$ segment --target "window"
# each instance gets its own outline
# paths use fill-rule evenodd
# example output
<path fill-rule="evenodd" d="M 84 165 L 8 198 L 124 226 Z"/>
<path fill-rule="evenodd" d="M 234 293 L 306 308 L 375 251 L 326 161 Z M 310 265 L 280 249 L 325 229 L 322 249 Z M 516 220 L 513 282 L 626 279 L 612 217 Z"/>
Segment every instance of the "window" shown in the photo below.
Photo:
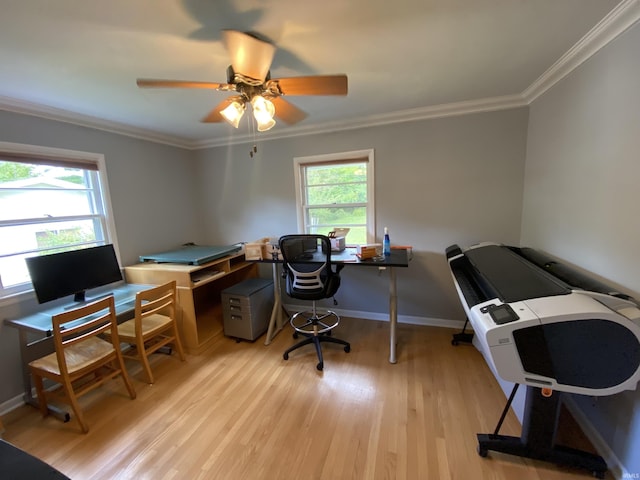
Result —
<path fill-rule="evenodd" d="M 24 259 L 28 257 L 113 243 L 115 237 L 113 225 L 110 220 L 103 155 L 6 143 L 0 142 L 0 298 L 33 289 Z"/>
<path fill-rule="evenodd" d="M 317 233 L 326 234 L 336 228 L 350 228 L 346 240 L 348 244 L 358 244 L 373 243 L 375 239 L 375 217 L 373 188 L 374 184 L 374 162 L 373 149 L 346 153 L 296 158 L 294 160 L 299 231 L 306 233 Z"/>

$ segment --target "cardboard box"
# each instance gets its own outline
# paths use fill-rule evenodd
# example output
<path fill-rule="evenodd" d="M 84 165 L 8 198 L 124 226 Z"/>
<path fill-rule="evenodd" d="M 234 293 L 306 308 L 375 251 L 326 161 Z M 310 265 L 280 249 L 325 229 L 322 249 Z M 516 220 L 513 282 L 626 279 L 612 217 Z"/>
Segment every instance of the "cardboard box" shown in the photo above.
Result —
<path fill-rule="evenodd" d="M 340 237 L 330 238 L 331 248 L 331 250 L 334 251 L 340 252 L 344 250 L 345 250 L 346 245 L 344 236 L 338 236 Z"/>
<path fill-rule="evenodd" d="M 262 255 L 262 248 L 263 244 L 260 242 L 252 242 L 244 244 L 244 248 L 245 256 L 246 260 L 262 260 L 263 256 Z"/>
<path fill-rule="evenodd" d="M 281 260 L 282 258 L 278 243 L 279 239 L 276 237 L 264 237 L 253 242 L 246 243 L 244 247 L 245 251 L 245 258 L 248 260 Z"/>
<path fill-rule="evenodd" d="M 357 245 L 357 255 L 362 259 L 367 259 L 376 257 L 381 250 L 382 244 L 367 244 L 363 245 Z"/>
<path fill-rule="evenodd" d="M 279 238 L 270 238 L 267 242 L 263 243 L 262 248 L 262 260 L 282 260 L 281 252 L 279 246 Z"/>

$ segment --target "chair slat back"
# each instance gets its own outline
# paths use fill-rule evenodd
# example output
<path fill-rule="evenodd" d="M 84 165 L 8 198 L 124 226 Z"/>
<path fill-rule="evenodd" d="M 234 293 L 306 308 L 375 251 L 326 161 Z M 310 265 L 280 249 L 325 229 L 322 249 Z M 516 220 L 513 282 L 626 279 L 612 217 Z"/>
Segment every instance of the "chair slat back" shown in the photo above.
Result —
<path fill-rule="evenodd" d="M 117 326 L 114 297 L 111 295 L 104 298 L 65 312 L 52 316 L 54 342 L 58 363 L 61 371 L 67 372 L 67 365 L 64 350 L 73 345 L 99 335 L 107 330 L 117 330 Z M 117 333 L 113 340 L 114 348 L 118 346 Z"/>
<path fill-rule="evenodd" d="M 176 292 L 176 281 L 172 281 L 165 284 L 142 291 L 137 293 L 136 298 L 135 316 L 137 322 L 146 317 L 158 313 L 162 313 L 173 318 L 175 314 Z"/>

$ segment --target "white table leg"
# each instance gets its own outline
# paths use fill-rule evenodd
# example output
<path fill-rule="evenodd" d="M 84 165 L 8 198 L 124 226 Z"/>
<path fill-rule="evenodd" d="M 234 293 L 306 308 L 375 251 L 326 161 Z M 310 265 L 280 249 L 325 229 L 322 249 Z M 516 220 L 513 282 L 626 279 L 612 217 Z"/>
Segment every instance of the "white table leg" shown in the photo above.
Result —
<path fill-rule="evenodd" d="M 396 273 L 394 267 L 389 267 L 390 297 L 389 310 L 390 332 L 390 353 L 389 362 L 393 364 L 397 363 L 396 352 L 397 340 L 396 336 L 397 322 L 397 296 Z"/>
<path fill-rule="evenodd" d="M 275 336 L 283 329 L 282 308 L 280 289 L 280 277 L 278 274 L 278 263 L 273 263 L 272 268 L 274 288 L 274 303 L 264 344 L 269 345 Z"/>

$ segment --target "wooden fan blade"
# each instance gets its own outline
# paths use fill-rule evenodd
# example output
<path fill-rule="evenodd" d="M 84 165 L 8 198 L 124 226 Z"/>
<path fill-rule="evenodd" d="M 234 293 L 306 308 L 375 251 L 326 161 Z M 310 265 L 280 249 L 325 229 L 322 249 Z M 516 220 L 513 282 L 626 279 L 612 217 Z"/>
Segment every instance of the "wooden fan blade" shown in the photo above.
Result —
<path fill-rule="evenodd" d="M 200 122 L 207 123 L 214 123 L 226 121 L 219 112 L 225 109 L 232 101 L 239 97 L 230 97 L 223 100 L 206 115 Z"/>
<path fill-rule="evenodd" d="M 293 124 L 298 122 L 307 117 L 306 113 L 281 97 L 270 97 L 270 99 L 274 105 L 275 109 L 275 116 L 288 124 Z"/>
<path fill-rule="evenodd" d="M 281 92 L 285 95 L 347 95 L 348 91 L 348 80 L 346 75 L 341 74 L 339 75 L 329 75 L 309 76 L 285 78 L 273 79 L 272 82 L 277 82 Z"/>
<path fill-rule="evenodd" d="M 139 87 L 144 88 L 191 88 L 214 89 L 220 89 L 228 84 L 223 84 L 211 82 L 189 81 L 168 80 L 160 79 L 149 79 L 139 78 L 136 82 Z"/>
<path fill-rule="evenodd" d="M 223 30 L 223 39 L 230 56 L 232 66 L 235 72 L 252 78 L 257 80 L 264 81 L 268 73 L 276 50 L 275 46 L 245 33 L 233 30 Z"/>

